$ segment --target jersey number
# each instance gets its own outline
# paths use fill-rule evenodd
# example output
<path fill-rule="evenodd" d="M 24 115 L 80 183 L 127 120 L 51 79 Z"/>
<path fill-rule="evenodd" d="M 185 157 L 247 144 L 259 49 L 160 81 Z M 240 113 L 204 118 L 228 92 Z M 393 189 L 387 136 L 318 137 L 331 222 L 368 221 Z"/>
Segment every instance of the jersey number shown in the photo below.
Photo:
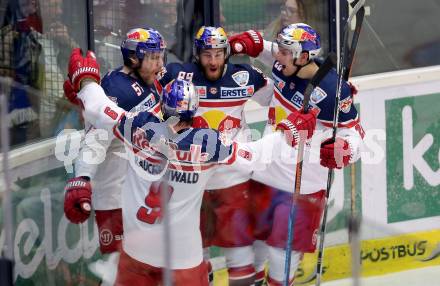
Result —
<path fill-rule="evenodd" d="M 139 85 L 140 84 L 136 82 L 131 85 L 134 90 L 138 96 L 141 96 L 144 91 L 142 87 Z"/>
<path fill-rule="evenodd" d="M 111 119 L 116 120 L 118 116 L 117 112 L 116 112 L 109 107 L 107 107 L 109 106 L 105 107 L 104 112 L 107 116 L 108 115 Z"/>
<path fill-rule="evenodd" d="M 160 223 L 162 218 L 161 201 L 161 190 L 168 191 L 168 202 L 174 190 L 171 186 L 168 185 L 163 182 L 153 182 L 150 187 L 149 193 L 145 198 L 145 206 L 140 207 L 137 213 L 137 218 L 141 221 L 150 224 Z"/>
<path fill-rule="evenodd" d="M 185 80 L 189 82 L 192 82 L 193 74 L 194 73 L 188 73 L 181 71 L 180 71 L 177 78 L 181 80 Z"/>

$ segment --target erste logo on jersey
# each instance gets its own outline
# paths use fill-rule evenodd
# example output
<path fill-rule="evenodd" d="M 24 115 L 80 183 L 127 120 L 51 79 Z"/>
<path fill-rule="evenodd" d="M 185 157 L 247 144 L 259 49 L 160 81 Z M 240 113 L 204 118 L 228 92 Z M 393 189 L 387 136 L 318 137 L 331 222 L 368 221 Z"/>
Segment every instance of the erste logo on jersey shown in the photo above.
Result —
<path fill-rule="evenodd" d="M 232 75 L 232 79 L 240 86 L 243 87 L 247 85 L 249 81 L 249 72 L 247 71 L 241 71 L 237 72 Z"/>
<path fill-rule="evenodd" d="M 295 106 L 298 110 L 299 109 L 302 107 L 304 97 L 302 93 L 298 91 L 297 90 L 290 100 Z"/>
<path fill-rule="evenodd" d="M 220 97 L 223 98 L 238 98 L 251 97 L 254 93 L 254 87 L 255 86 L 251 85 L 250 86 L 238 87 L 231 88 L 225 87 L 221 87 L 221 93 Z"/>
<path fill-rule="evenodd" d="M 297 91 L 290 100 L 297 109 L 301 109 L 303 106 L 304 96 L 301 92 Z M 320 108 L 318 107 L 314 101 L 310 100 L 309 104 L 309 108 L 313 107 L 314 108 L 318 110 L 318 112 L 320 112 Z"/>

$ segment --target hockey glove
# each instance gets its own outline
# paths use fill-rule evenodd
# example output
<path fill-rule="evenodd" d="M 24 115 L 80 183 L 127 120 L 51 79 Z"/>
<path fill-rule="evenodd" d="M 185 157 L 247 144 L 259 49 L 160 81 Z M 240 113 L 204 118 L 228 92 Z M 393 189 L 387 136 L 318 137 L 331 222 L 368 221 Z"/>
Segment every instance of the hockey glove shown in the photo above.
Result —
<path fill-rule="evenodd" d="M 334 143 L 331 138 L 326 140 L 321 144 L 320 153 L 320 164 L 325 167 L 332 169 L 336 168 L 339 169 L 348 165 L 352 156 L 352 151 L 348 142 L 340 137 L 337 137 Z"/>
<path fill-rule="evenodd" d="M 77 97 L 77 93 L 74 90 L 73 86 L 70 80 L 68 79 L 64 81 L 63 88 L 65 96 L 72 104 L 76 105 L 80 105 L 80 101 Z"/>
<path fill-rule="evenodd" d="M 65 189 L 64 212 L 69 221 L 76 224 L 81 223 L 87 220 L 90 215 L 91 209 L 91 186 L 90 182 L 86 179 L 82 177 L 78 177 L 68 180 Z"/>
<path fill-rule="evenodd" d="M 73 92 L 78 92 L 81 87 L 81 81 L 85 79 L 90 79 L 95 81 L 98 83 L 100 82 L 99 65 L 96 59 L 94 52 L 88 51 L 85 57 L 84 57 L 80 48 L 74 48 L 70 56 L 68 68 L 68 76 L 70 80 L 73 87 Z"/>
<path fill-rule="evenodd" d="M 238 54 L 246 54 L 251 57 L 256 57 L 262 52 L 264 47 L 263 42 L 263 38 L 259 32 L 253 30 L 249 30 L 240 34 L 235 35 L 228 38 L 231 48 L 231 55 Z"/>
<path fill-rule="evenodd" d="M 307 114 L 297 111 L 292 112 L 288 117 L 276 125 L 276 130 L 284 130 L 285 139 L 288 144 L 293 147 L 297 145 L 301 137 L 305 139 L 310 139 L 314 132 L 316 125 L 317 110 L 311 109 Z"/>

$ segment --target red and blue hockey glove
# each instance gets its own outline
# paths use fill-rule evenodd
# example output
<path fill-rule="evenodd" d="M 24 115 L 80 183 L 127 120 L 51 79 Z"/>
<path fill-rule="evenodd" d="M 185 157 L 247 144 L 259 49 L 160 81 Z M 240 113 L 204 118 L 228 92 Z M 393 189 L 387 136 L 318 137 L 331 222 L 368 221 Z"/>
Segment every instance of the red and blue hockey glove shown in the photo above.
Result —
<path fill-rule="evenodd" d="M 76 177 L 68 180 L 65 188 L 64 211 L 65 215 L 71 222 L 76 224 L 81 223 L 87 220 L 90 215 L 91 209 L 91 186 L 90 182 L 86 179 L 82 177 Z"/>
<path fill-rule="evenodd" d="M 263 38 L 259 32 L 252 30 L 251 30 L 232 36 L 228 38 L 231 48 L 231 55 L 238 54 L 246 54 L 251 57 L 256 57 L 262 52 L 264 47 L 263 42 Z"/>
<path fill-rule="evenodd" d="M 301 137 L 305 139 L 310 139 L 314 132 L 316 126 L 317 110 L 311 109 L 307 114 L 297 111 L 292 112 L 288 117 L 276 125 L 276 130 L 284 130 L 285 139 L 288 144 L 293 147 L 297 145 Z"/>
<path fill-rule="evenodd" d="M 73 87 L 73 92 L 78 92 L 81 87 L 81 81 L 85 79 L 90 79 L 96 81 L 98 84 L 100 81 L 100 71 L 99 65 L 96 59 L 94 52 L 88 51 L 85 57 L 84 57 L 80 48 L 74 48 L 70 56 L 68 68 L 68 76 L 70 80 Z"/>
<path fill-rule="evenodd" d="M 348 165 L 352 156 L 352 151 L 348 142 L 344 139 L 337 137 L 334 142 L 330 139 L 325 140 L 321 145 L 320 152 L 320 164 L 325 167 L 332 169 L 336 168 L 339 169 Z"/>

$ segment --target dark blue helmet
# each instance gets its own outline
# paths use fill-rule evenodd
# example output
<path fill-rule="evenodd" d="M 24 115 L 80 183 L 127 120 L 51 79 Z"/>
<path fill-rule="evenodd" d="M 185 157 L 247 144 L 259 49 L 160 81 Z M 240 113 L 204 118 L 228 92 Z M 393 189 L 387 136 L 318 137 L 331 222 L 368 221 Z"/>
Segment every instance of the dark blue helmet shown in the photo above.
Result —
<path fill-rule="evenodd" d="M 197 109 L 199 105 L 199 98 L 195 91 L 194 85 L 190 82 L 183 80 L 179 79 L 175 79 L 164 88 L 162 98 L 162 110 L 164 118 L 166 119 L 172 116 L 176 116 L 183 120 L 190 120 L 196 113 Z"/>
<path fill-rule="evenodd" d="M 127 32 L 126 38 L 121 45 L 121 50 L 124 60 L 124 61 L 128 60 L 129 56 L 134 53 L 139 60 L 143 60 L 146 53 L 157 52 L 165 52 L 166 44 L 161 34 L 157 31 L 153 29 L 149 28 L 134 28 Z"/>

